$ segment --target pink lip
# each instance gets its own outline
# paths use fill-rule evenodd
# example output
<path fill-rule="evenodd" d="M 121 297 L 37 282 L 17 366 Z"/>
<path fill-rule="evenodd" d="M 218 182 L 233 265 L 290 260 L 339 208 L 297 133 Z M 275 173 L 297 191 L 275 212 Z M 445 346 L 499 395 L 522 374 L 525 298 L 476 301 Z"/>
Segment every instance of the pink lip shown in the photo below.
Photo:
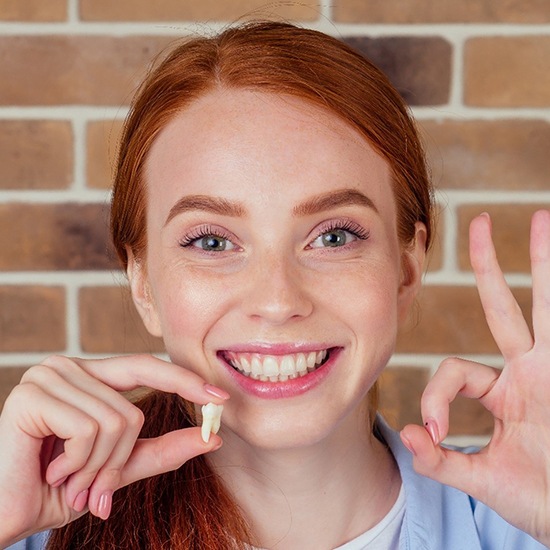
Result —
<path fill-rule="evenodd" d="M 342 348 L 331 348 L 331 352 L 327 361 L 317 369 L 301 377 L 282 382 L 265 382 L 253 379 L 242 374 L 226 362 L 223 358 L 221 353 L 218 353 L 218 357 L 225 371 L 232 380 L 245 392 L 251 395 L 265 399 L 279 399 L 295 397 L 303 394 L 311 390 L 320 385 L 325 378 L 329 375 L 341 352 Z M 258 346 L 252 346 L 240 347 L 237 351 L 251 353 L 266 353 L 265 347 L 260 352 Z M 273 346 L 269 346 L 269 354 L 274 355 L 288 353 L 296 353 L 296 347 L 292 347 L 294 351 L 289 351 L 288 347 L 284 347 L 284 351 L 275 352 Z M 323 347 L 309 348 L 302 347 L 300 351 L 313 351 L 321 349 L 328 349 Z M 236 351 L 232 349 L 227 349 L 227 351 Z"/>

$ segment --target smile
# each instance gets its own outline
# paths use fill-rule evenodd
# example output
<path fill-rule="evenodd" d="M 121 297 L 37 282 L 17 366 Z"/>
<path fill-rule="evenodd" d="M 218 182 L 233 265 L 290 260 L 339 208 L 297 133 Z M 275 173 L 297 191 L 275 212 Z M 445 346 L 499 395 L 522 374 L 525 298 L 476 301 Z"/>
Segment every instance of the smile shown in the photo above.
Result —
<path fill-rule="evenodd" d="M 227 363 L 244 376 L 263 382 L 283 382 L 305 376 L 307 374 L 316 370 L 327 361 L 330 355 L 330 349 L 325 349 L 303 353 L 299 353 L 280 355 L 268 355 L 257 353 L 224 352 L 223 357 Z"/>

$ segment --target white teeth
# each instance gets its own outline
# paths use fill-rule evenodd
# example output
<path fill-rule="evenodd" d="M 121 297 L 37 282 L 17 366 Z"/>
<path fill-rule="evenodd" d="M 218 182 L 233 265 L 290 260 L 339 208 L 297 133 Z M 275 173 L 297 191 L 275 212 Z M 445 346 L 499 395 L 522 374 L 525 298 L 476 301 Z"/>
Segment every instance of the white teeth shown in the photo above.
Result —
<path fill-rule="evenodd" d="M 301 353 L 300 353 L 297 358 L 296 365 L 297 374 L 304 373 L 307 371 L 307 362 L 305 354 Z"/>
<path fill-rule="evenodd" d="M 247 353 L 227 352 L 226 358 L 232 366 L 243 374 L 257 380 L 275 382 L 282 382 L 302 376 L 314 370 L 324 362 L 329 352 L 326 349 L 307 353 L 288 354 L 280 356 L 272 355 L 266 355 L 255 353 Z"/>
<path fill-rule="evenodd" d="M 257 356 L 252 359 L 251 366 L 251 371 L 252 375 L 258 377 L 262 375 L 263 374 L 262 365 L 260 360 Z"/>
<path fill-rule="evenodd" d="M 283 375 L 291 375 L 295 373 L 295 367 L 296 367 L 295 363 L 291 357 L 285 356 L 284 356 L 281 362 L 280 367 L 280 374 Z"/>
<path fill-rule="evenodd" d="M 201 410 L 203 419 L 201 429 L 201 435 L 204 442 L 208 443 L 211 433 L 215 434 L 219 431 L 221 424 L 221 417 L 223 410 L 223 405 L 217 405 L 211 402 L 201 407 Z"/>
<path fill-rule="evenodd" d="M 279 366 L 276 359 L 268 355 L 263 362 L 263 374 L 268 377 L 277 377 L 279 374 Z"/>

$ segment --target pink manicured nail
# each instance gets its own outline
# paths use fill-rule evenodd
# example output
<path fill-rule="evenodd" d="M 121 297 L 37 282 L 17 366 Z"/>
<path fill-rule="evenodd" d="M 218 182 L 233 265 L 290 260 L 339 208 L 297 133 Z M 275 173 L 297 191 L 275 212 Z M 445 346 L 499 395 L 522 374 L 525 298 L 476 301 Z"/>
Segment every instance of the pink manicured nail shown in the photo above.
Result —
<path fill-rule="evenodd" d="M 105 520 L 109 517 L 111 511 L 113 491 L 106 491 L 100 496 L 98 506 L 98 516 Z"/>
<path fill-rule="evenodd" d="M 67 480 L 68 476 L 65 476 L 61 478 L 53 483 L 49 484 L 52 488 L 56 488 L 60 486 Z"/>
<path fill-rule="evenodd" d="M 219 388 L 210 384 L 205 384 L 204 386 L 204 390 L 211 395 L 220 399 L 229 399 L 230 396 L 226 391 Z"/>
<path fill-rule="evenodd" d="M 434 445 L 438 445 L 440 441 L 439 436 L 439 430 L 437 424 L 437 422 L 432 418 L 428 418 L 425 422 L 425 426 L 434 444 Z"/>
<path fill-rule="evenodd" d="M 89 492 L 87 488 L 86 490 L 80 492 L 76 497 L 73 504 L 73 509 L 77 512 L 82 512 L 86 506 L 87 505 Z"/>

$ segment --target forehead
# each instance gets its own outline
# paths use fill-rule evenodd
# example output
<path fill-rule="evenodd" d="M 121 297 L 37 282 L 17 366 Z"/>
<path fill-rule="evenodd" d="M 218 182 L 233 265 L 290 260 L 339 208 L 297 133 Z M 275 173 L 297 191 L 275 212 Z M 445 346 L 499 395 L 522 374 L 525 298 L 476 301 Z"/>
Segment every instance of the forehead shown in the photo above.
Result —
<path fill-rule="evenodd" d="M 273 200 L 282 195 L 289 200 L 300 200 L 305 193 L 326 192 L 333 188 L 356 188 L 364 191 L 368 187 L 369 194 L 386 195 L 385 200 L 393 202 L 390 170 L 387 163 L 355 128 L 333 113 L 298 98 L 248 90 L 233 90 L 221 89 L 207 94 L 176 115 L 159 134 L 152 146 L 146 164 L 146 176 L 150 202 L 156 203 L 165 197 L 172 201 L 187 193 L 213 194 L 236 200 L 251 199 L 254 194 Z"/>

